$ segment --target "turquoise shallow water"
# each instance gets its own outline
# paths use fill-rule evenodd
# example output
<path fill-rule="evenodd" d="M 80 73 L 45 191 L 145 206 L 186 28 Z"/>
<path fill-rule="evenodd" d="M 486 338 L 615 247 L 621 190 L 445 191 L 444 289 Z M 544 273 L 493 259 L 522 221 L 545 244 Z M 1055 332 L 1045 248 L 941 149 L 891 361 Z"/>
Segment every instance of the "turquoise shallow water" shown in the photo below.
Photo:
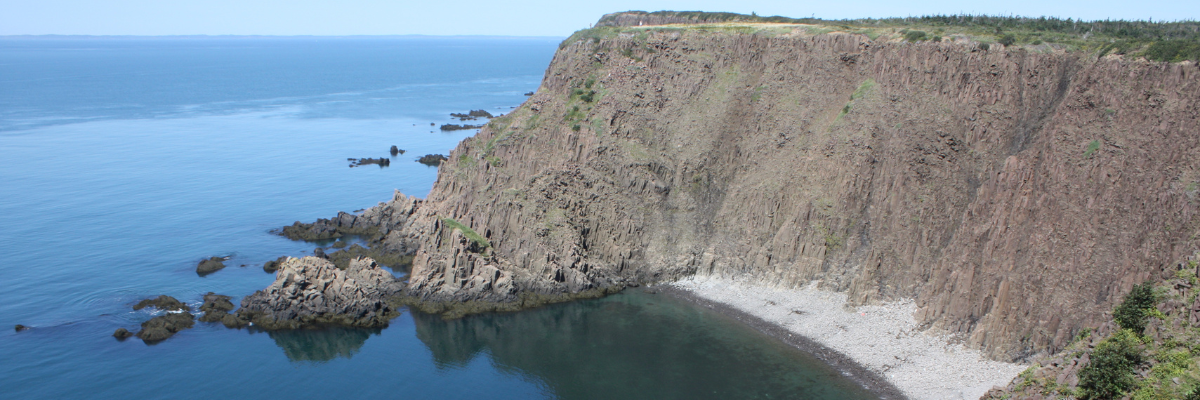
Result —
<path fill-rule="evenodd" d="M 164 293 L 194 304 L 209 290 L 239 298 L 269 284 L 274 277 L 261 271 L 261 263 L 282 255 L 309 255 L 315 246 L 268 234 L 275 227 L 363 208 L 389 198 L 394 189 L 423 197 L 430 189 L 437 170 L 414 162 L 420 155 L 446 152 L 474 131 L 442 133 L 429 125 L 452 122 L 448 114 L 481 108 L 501 114 L 524 101 L 523 92 L 535 90 L 559 39 L 389 37 L 385 38 L 114 38 L 0 39 L 0 213 L 8 220 L 0 234 L 0 363 L 0 386 L 10 398 L 261 398 L 265 397 L 452 398 L 865 398 L 870 396 L 808 356 L 720 315 L 671 298 L 635 290 L 602 299 L 557 305 L 518 313 L 476 316 L 452 321 L 406 312 L 387 329 L 268 332 L 229 329 L 202 323 L 152 347 L 137 340 L 118 342 L 109 336 L 118 327 L 134 328 L 152 314 L 129 309 L 139 299 Z M 409 151 L 386 167 L 347 168 L 346 157 L 384 157 L 392 144 Z M 226 269 L 202 278 L 194 274 L 195 263 L 212 255 L 232 256 Z M 15 323 L 34 327 L 30 331 L 12 332 Z"/>

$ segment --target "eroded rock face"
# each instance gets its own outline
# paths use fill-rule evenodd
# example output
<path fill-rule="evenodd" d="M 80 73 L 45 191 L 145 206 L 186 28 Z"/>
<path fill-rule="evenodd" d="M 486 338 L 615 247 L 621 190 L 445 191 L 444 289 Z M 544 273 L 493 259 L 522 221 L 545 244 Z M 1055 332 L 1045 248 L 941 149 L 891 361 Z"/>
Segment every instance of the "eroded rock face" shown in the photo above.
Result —
<path fill-rule="evenodd" d="M 353 259 L 345 270 L 339 269 L 328 260 L 316 257 L 288 258 L 281 265 L 274 283 L 265 289 L 245 297 L 236 315 L 238 319 L 250 322 L 263 329 L 293 329 L 305 327 L 326 326 L 378 327 L 385 326 L 399 312 L 387 301 L 400 293 L 405 285 L 369 258 Z"/>

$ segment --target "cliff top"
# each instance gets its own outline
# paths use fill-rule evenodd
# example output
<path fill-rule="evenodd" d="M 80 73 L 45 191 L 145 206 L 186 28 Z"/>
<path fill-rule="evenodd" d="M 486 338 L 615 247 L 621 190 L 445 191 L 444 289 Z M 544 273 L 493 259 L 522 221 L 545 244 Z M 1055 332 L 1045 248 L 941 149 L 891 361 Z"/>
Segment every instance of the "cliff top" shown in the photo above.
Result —
<path fill-rule="evenodd" d="M 1114 20 L 1088 21 L 1042 17 L 1038 18 L 973 15 L 940 15 L 900 18 L 837 20 L 750 15 L 720 12 L 678 11 L 627 11 L 603 15 L 593 28 L 578 31 L 565 41 L 564 45 L 579 40 L 597 40 L 629 31 L 651 31 L 692 29 L 706 31 L 776 35 L 797 34 L 817 34 L 837 32 L 866 35 L 872 40 L 917 42 L 950 40 L 978 43 L 984 50 L 995 44 L 1027 47 L 1037 51 L 1081 51 L 1103 56 L 1111 54 L 1146 58 L 1153 61 L 1175 62 L 1200 59 L 1200 21 L 1159 22 Z"/>

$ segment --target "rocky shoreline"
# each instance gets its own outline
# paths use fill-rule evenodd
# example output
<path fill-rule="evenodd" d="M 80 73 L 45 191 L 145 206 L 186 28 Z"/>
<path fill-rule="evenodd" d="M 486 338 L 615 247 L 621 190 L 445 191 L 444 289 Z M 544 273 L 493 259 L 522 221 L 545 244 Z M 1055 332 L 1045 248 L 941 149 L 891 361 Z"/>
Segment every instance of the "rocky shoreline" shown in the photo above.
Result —
<path fill-rule="evenodd" d="M 994 387 L 1005 385 L 1028 366 L 988 360 L 981 351 L 964 348 L 950 337 L 938 337 L 921 330 L 912 316 L 916 308 L 910 301 L 846 309 L 846 294 L 819 290 L 814 286 L 784 290 L 722 278 L 694 277 L 666 285 L 664 291 L 731 316 L 783 341 L 812 354 L 884 398 L 937 399 L 978 399 Z"/>

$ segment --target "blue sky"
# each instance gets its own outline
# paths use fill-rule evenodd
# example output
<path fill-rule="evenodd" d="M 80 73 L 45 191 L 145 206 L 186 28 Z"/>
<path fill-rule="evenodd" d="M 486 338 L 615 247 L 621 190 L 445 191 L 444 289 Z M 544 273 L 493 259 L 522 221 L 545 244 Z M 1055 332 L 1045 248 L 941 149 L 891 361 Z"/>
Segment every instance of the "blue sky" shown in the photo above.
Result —
<path fill-rule="evenodd" d="M 831 1 L 774 1 L 752 0 L 727 1 L 611 0 L 577 2 L 560 0 L 468 1 L 298 0 L 0 0 L 0 35 L 50 34 L 121 35 L 384 35 L 407 34 L 446 35 L 565 36 L 576 30 L 587 27 L 605 13 L 626 10 L 688 10 L 725 11 L 796 17 L 813 16 L 830 19 L 962 13 L 1069 17 L 1079 19 L 1146 19 L 1163 20 L 1200 19 L 1200 1 L 1111 1 L 993 0 L 984 2 L 867 0 Z"/>

